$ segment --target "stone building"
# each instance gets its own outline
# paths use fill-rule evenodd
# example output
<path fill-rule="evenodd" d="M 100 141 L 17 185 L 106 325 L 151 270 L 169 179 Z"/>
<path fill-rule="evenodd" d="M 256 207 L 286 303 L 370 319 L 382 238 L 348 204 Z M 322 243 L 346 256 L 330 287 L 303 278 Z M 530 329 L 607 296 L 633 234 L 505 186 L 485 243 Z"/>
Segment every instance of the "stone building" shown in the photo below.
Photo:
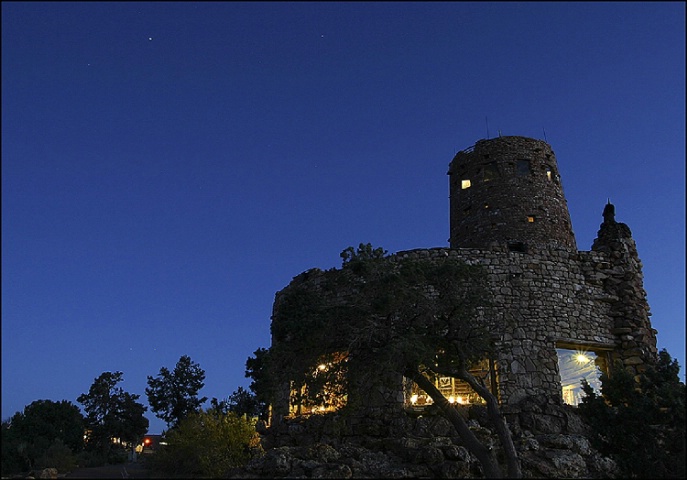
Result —
<path fill-rule="evenodd" d="M 536 398 L 548 404 L 575 404 L 579 401 L 580 379 L 584 376 L 593 386 L 599 371 L 606 369 L 610 362 L 619 362 L 637 374 L 656 358 L 656 332 L 651 326 L 649 309 L 643 284 L 642 266 L 629 227 L 616 221 L 613 204 L 598 206 L 603 220 L 590 252 L 578 250 L 554 152 L 546 142 L 516 135 L 477 141 L 475 145 L 456 154 L 449 166 L 450 210 L 450 246 L 397 252 L 387 259 L 391 262 L 412 258 L 427 258 L 440 263 L 448 258 L 457 258 L 470 265 L 481 265 L 486 272 L 495 314 L 484 319 L 493 335 L 495 355 L 477 366 L 506 412 Z M 460 403 L 478 403 L 479 399 L 467 386 L 453 378 L 435 378 L 436 384 L 446 396 Z M 425 399 L 417 389 L 399 384 L 398 392 L 383 399 L 393 405 L 406 408 L 418 407 Z M 318 280 L 325 272 L 314 269 L 297 276 L 275 299 L 273 323 L 280 317 L 280 296 L 295 286 L 309 285 L 317 292 Z M 301 410 L 290 404 L 288 379 L 284 378 L 282 391 L 273 404 L 273 418 L 278 419 Z"/>

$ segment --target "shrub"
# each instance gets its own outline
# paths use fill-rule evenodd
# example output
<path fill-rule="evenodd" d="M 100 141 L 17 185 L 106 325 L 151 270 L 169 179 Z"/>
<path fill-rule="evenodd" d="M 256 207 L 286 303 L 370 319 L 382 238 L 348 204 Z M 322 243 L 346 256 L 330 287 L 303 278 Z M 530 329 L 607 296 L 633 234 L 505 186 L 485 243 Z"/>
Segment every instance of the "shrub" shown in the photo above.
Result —
<path fill-rule="evenodd" d="M 42 456 L 37 460 L 37 467 L 42 468 L 56 468 L 60 473 L 71 472 L 76 466 L 76 458 L 72 451 L 61 439 L 56 439 L 50 446 Z"/>
<path fill-rule="evenodd" d="M 188 415 L 176 428 L 168 432 L 165 437 L 165 443 L 152 457 L 152 468 L 162 472 L 183 475 L 196 475 L 212 477 L 219 477 L 227 473 L 230 469 L 244 465 L 251 458 L 251 452 L 258 448 L 258 440 L 253 421 L 238 416 L 231 412 L 225 414 L 213 410 Z"/>
<path fill-rule="evenodd" d="M 595 434 L 591 441 L 599 451 L 614 458 L 627 478 L 685 478 L 685 384 L 679 381 L 679 366 L 677 361 L 672 359 L 665 349 L 659 353 L 658 363 L 636 378 L 620 366 L 614 366 L 609 375 L 601 374 L 602 396 L 597 395 L 589 385 L 583 381 L 583 388 L 586 394 L 579 406 L 579 411 L 594 428 Z"/>

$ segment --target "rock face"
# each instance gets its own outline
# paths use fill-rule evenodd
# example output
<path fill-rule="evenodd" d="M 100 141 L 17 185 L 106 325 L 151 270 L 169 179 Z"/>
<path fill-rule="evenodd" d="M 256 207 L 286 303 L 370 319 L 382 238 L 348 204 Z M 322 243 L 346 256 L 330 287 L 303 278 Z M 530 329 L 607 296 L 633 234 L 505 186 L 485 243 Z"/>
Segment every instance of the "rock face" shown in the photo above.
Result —
<path fill-rule="evenodd" d="M 483 478 L 480 464 L 466 449 L 450 423 L 441 415 L 425 415 L 415 418 L 405 415 L 357 423 L 356 419 L 335 413 L 283 420 L 279 426 L 273 427 L 263 439 L 266 449 L 265 454 L 253 460 L 244 468 L 230 472 L 230 478 Z M 532 407 L 524 422 L 510 425 L 525 478 L 614 478 L 618 475 L 615 463 L 592 449 L 585 435 L 586 428 L 569 406 L 549 407 L 548 412 L 532 413 L 541 409 Z M 503 460 L 500 445 L 485 419 L 484 407 L 461 407 L 471 429 L 483 442 L 496 450 L 498 459 Z M 522 428 L 530 424 L 543 425 L 550 431 L 553 424 L 557 426 L 558 433 L 543 433 Z M 558 418 L 554 423 L 549 417 Z"/>

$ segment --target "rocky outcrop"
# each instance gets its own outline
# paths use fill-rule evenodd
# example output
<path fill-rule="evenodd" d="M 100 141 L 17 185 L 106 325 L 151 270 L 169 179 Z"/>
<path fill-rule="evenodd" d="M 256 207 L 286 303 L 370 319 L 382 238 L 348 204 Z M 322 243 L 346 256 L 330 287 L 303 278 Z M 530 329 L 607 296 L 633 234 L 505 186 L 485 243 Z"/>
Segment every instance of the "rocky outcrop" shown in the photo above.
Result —
<path fill-rule="evenodd" d="M 318 415 L 285 419 L 280 425 L 269 428 L 264 438 L 266 449 L 264 454 L 252 460 L 246 467 L 231 471 L 228 478 L 483 478 L 481 466 L 474 456 L 470 454 L 451 425 L 443 416 L 430 413 L 414 418 L 409 415 L 393 418 L 380 418 L 378 422 L 365 420 L 365 425 L 356 424 L 356 419 L 337 414 Z M 563 406 L 556 408 L 546 404 L 547 412 L 535 404 L 522 409 L 530 413 L 519 417 L 512 417 L 513 422 L 510 426 L 521 463 L 524 478 L 615 478 L 617 473 L 616 463 L 594 451 L 584 433 L 588 429 L 570 408 Z M 463 411 L 471 429 L 484 444 L 496 450 L 498 458 L 505 463 L 498 438 L 489 426 L 481 407 L 474 406 Z"/>

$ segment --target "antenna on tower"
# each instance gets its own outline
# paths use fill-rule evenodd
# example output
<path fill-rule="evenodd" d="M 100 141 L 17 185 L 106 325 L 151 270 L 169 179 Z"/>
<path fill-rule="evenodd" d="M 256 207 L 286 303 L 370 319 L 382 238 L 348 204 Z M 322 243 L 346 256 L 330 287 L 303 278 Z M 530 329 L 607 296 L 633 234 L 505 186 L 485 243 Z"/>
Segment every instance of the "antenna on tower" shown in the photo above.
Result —
<path fill-rule="evenodd" d="M 545 141 L 547 141 L 546 134 L 544 127 L 542 127 L 543 132 Z"/>
<path fill-rule="evenodd" d="M 488 118 L 489 117 L 485 116 L 486 129 L 487 133 L 487 139 L 490 139 L 489 129 L 488 122 Z"/>

